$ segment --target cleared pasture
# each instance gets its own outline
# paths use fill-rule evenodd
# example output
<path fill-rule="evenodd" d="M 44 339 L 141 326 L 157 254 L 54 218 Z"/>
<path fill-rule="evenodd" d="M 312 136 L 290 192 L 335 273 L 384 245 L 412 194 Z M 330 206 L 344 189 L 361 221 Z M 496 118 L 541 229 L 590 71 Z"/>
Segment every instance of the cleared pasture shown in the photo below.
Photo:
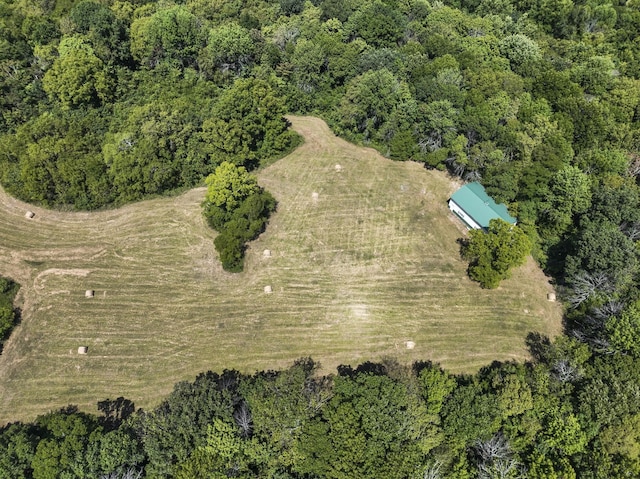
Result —
<path fill-rule="evenodd" d="M 456 186 L 444 173 L 425 170 L 417 164 L 391 162 L 370 149 L 357 147 L 335 137 L 321 119 L 292 116 L 293 127 L 305 137 L 305 145 L 259 173 L 260 181 L 280 202 L 266 232 L 250 246 L 243 274 L 223 273 L 212 244 L 215 233 L 206 227 L 199 210 L 205 189 L 195 189 L 177 197 L 150 200 L 109 211 L 82 213 L 49 211 L 19 202 L 0 191 L 0 273 L 20 281 L 23 317 L 0 357 L 0 423 L 28 418 L 71 403 L 93 412 L 97 401 L 124 395 L 142 407 L 153 407 L 179 380 L 190 380 L 200 371 L 236 368 L 246 372 L 285 367 L 298 357 L 313 356 L 329 373 L 338 365 L 392 357 L 404 362 L 430 359 L 455 372 L 472 371 L 494 360 L 523 359 L 528 355 L 523 340 L 530 330 L 553 336 L 561 330 L 561 306 L 545 299 L 552 286 L 531 260 L 497 290 L 485 291 L 467 278 L 456 241 L 465 231 L 447 209 L 446 200 Z M 88 354 L 77 354 L 80 346 L 88 346 Z M 27 210 L 36 214 L 26 219 Z"/>

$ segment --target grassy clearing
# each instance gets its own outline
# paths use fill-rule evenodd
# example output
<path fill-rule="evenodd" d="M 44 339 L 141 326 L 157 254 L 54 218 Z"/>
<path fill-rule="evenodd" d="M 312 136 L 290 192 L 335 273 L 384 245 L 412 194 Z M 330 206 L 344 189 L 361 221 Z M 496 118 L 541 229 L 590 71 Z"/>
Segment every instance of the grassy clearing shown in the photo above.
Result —
<path fill-rule="evenodd" d="M 530 330 L 552 335 L 560 332 L 561 306 L 545 301 L 550 284 L 531 260 L 497 290 L 485 291 L 467 279 L 456 241 L 464 229 L 449 213 L 445 201 L 456 186 L 443 173 L 427 171 L 416 164 L 391 162 L 369 149 L 354 146 L 335 137 L 320 119 L 293 117 L 293 127 L 305 137 L 304 146 L 260 172 L 260 181 L 280 202 L 266 233 L 250 245 L 244 274 L 223 273 L 212 244 L 215 233 L 206 227 L 199 210 L 205 189 L 195 189 L 177 197 L 150 200 L 111 211 L 88 213 L 56 212 L 34 208 L 0 193 L 0 273 L 20 281 L 23 317 L 0 357 L 0 424 L 10 420 L 25 419 L 72 402 L 94 412 L 97 400 L 123 395 L 143 407 L 153 406 L 180 380 L 192 379 L 200 370 L 234 368 L 247 372 L 288 366 L 295 358 L 309 355 L 322 363 L 325 373 L 339 365 L 391 356 L 405 362 L 429 358 L 456 372 L 472 371 L 493 360 L 525 359 L 524 337 Z M 77 347 L 89 346 L 89 355 L 78 356 Z M 31 221 L 23 217 L 27 208 L 37 214 Z M 85 289 L 95 289 L 95 298 L 84 298 Z M 265 285 L 272 285 L 273 294 L 263 294 Z M 415 349 L 406 349 L 405 341 L 415 341 Z M 270 258 L 262 257 L 265 249 L 273 251 Z"/>

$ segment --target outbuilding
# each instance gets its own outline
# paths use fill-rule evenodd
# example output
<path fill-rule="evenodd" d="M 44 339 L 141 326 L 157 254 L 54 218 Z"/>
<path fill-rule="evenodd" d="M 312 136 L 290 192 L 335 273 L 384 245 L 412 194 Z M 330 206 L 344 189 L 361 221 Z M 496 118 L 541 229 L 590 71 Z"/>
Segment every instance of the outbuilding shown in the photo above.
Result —
<path fill-rule="evenodd" d="M 479 182 L 474 182 L 465 185 L 456 191 L 449 200 L 449 207 L 451 211 L 463 221 L 468 228 L 473 229 L 480 229 L 487 230 L 489 223 L 492 219 L 501 219 L 511 224 L 516 224 L 517 220 L 509 214 L 506 205 L 502 204 L 497 204 L 486 192 L 483 186 Z"/>

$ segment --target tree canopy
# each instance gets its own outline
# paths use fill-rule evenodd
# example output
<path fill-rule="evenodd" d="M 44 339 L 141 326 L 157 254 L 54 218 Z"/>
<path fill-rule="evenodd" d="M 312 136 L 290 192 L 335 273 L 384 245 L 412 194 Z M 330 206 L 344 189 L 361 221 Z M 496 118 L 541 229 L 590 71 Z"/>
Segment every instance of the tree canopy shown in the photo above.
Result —
<path fill-rule="evenodd" d="M 524 263 L 526 257 L 530 252 L 531 244 L 527 236 L 518 226 L 512 225 L 501 219 L 492 219 L 486 233 L 482 230 L 470 230 L 468 239 L 464 240 L 461 248 L 462 256 L 470 262 L 469 269 L 470 277 L 479 282 L 484 288 L 496 288 L 501 280 L 508 278 L 511 269 Z"/>
<path fill-rule="evenodd" d="M 220 256 L 224 270 L 237 272 L 242 270 L 242 266 L 245 243 L 255 238 L 264 231 L 270 213 L 274 211 L 276 206 L 275 199 L 267 192 L 258 186 L 256 177 L 248 173 L 243 166 L 237 166 L 229 162 L 223 162 L 216 168 L 215 172 L 206 178 L 207 191 L 203 205 L 203 213 L 210 226 L 221 234 L 213 241 Z"/>
<path fill-rule="evenodd" d="M 145 412 L 123 398 L 100 402 L 101 416 L 82 412 L 71 406 L 43 415 L 32 422 L 7 425 L 0 429 L 0 477 L 22 478 L 147 477 L 159 478 L 236 477 L 349 477 L 412 478 L 435 477 L 548 477 L 626 477 L 640 473 L 640 440 L 637 427 L 640 407 L 635 399 L 638 381 L 638 358 L 624 354 L 593 355 L 575 340 L 562 338 L 553 344 L 531 338 L 531 345 L 538 359 L 527 364 L 495 363 L 471 375 L 450 375 L 431 363 L 419 362 L 407 367 L 391 361 L 339 367 L 337 374 L 318 375 L 318 365 L 307 357 L 280 371 L 261 371 L 251 375 L 233 371 L 200 373 L 193 381 L 180 382 L 158 406 Z"/>

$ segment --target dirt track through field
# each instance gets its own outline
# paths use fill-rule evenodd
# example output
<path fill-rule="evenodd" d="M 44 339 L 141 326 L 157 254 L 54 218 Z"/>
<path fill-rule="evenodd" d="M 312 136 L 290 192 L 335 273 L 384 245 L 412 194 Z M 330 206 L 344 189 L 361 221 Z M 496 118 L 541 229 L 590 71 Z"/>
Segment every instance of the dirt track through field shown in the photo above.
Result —
<path fill-rule="evenodd" d="M 215 233 L 206 227 L 199 210 L 205 189 L 198 188 L 176 197 L 145 201 L 114 210 L 86 213 L 50 211 L 25 204 L 0 191 L 0 274 L 14 278 L 23 285 L 19 297 L 24 316 L 0 355 L 0 422 L 27 418 L 72 403 L 93 412 L 97 401 L 122 395 L 147 408 L 156 403 L 180 380 L 188 380 L 206 369 L 238 368 L 245 372 L 285 367 L 298 357 L 312 356 L 330 373 L 339 364 L 394 357 L 403 362 L 432 359 L 455 371 L 471 371 L 493 360 L 525 359 L 524 336 L 531 330 L 553 335 L 560 331 L 560 305 L 545 301 L 550 284 L 531 260 L 496 291 L 485 291 L 467 279 L 456 241 L 464 230 L 449 213 L 445 201 L 456 186 L 444 173 L 424 170 L 419 164 L 391 162 L 370 149 L 357 147 L 335 137 L 321 119 L 292 116 L 293 127 L 305 137 L 305 143 L 292 154 L 260 172 L 259 180 L 280 203 L 266 232 L 250 246 L 243 274 L 223 273 L 212 244 Z M 88 355 L 77 355 L 78 346 L 89 346 Z M 84 298 L 87 289 L 95 290 L 94 298 Z M 32 220 L 24 217 L 27 209 L 36 213 Z M 416 343 L 414 349 L 406 349 L 407 340 Z M 263 293 L 266 285 L 273 287 L 271 295 Z M 265 249 L 271 250 L 271 257 L 262 256 Z"/>

